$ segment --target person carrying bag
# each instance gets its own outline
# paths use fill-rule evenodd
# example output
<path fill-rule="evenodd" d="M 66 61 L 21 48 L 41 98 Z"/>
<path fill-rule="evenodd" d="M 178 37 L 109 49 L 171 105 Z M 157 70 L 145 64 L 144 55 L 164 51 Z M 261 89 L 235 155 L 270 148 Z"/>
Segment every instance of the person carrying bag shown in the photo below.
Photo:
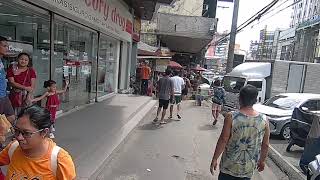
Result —
<path fill-rule="evenodd" d="M 20 53 L 18 56 L 18 62 L 15 64 L 11 65 L 7 72 L 7 76 L 11 87 L 9 98 L 14 109 L 16 115 L 20 112 L 22 108 L 26 107 L 31 105 L 32 93 L 35 88 L 36 73 L 33 68 L 29 67 L 30 56 L 26 53 Z"/>
<path fill-rule="evenodd" d="M 28 94 L 29 94 L 26 90 L 22 90 L 17 88 L 13 88 L 12 86 L 10 93 L 9 98 L 11 102 L 13 107 L 24 107 L 26 106 L 26 102 L 25 102 L 27 99 Z M 25 77 L 24 81 L 22 85 L 25 86 L 27 85 L 25 83 L 28 76 L 29 70 L 27 70 L 27 75 Z"/>

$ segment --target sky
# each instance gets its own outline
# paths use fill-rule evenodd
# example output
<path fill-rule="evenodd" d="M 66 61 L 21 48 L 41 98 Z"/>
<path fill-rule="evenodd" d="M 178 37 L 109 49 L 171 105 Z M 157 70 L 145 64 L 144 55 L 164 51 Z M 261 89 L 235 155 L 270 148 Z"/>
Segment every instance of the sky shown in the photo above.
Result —
<path fill-rule="evenodd" d="M 289 28 L 291 20 L 291 15 L 293 11 L 292 6 L 280 12 L 277 12 L 293 3 L 293 0 L 279 0 L 279 1 L 270 12 L 261 18 L 260 21 L 256 21 L 243 30 L 244 31 L 237 34 L 236 41 L 237 44 L 240 44 L 240 48 L 244 50 L 248 50 L 250 45 L 250 40 L 259 40 L 259 34 L 260 30 L 267 26 L 268 31 L 272 31 L 276 29 L 276 28 L 285 29 Z M 238 26 L 244 22 L 264 7 L 269 4 L 273 0 L 239 0 L 240 2 L 238 20 Z M 215 16 L 219 19 L 218 24 L 218 32 L 222 32 L 226 31 L 230 32 L 232 20 L 233 7 L 233 3 L 223 2 L 218 2 L 217 15 Z M 230 8 L 222 8 L 218 6 L 228 7 Z M 273 17 L 269 17 L 273 15 Z"/>

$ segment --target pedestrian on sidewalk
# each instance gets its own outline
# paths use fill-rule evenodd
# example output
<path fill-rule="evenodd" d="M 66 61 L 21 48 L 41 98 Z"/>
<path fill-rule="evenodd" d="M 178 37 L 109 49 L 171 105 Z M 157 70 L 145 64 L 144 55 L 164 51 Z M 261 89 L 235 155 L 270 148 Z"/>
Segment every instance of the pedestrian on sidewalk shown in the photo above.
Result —
<path fill-rule="evenodd" d="M 16 141 L 14 141 L 5 148 L 0 154 L 0 166 L 8 165 L 8 171 L 6 175 L 6 179 L 24 179 L 67 180 L 72 180 L 76 178 L 75 167 L 72 159 L 68 152 L 56 145 L 51 139 L 47 138 L 51 124 L 50 115 L 49 111 L 36 105 L 34 105 L 23 110 L 18 116 L 18 118 L 13 127 L 13 130 Z"/>
<path fill-rule="evenodd" d="M 182 91 L 183 100 L 187 100 L 189 91 L 189 88 L 191 88 L 191 84 L 189 78 L 188 79 L 187 74 L 184 74 L 183 78 L 185 83 L 185 86 L 183 90 Z"/>
<path fill-rule="evenodd" d="M 63 90 L 57 90 L 56 83 L 56 82 L 52 80 L 49 80 L 44 82 L 44 88 L 48 89 L 47 90 L 47 92 L 43 94 L 43 95 L 37 98 L 32 99 L 32 102 L 35 102 L 40 101 L 45 98 L 47 98 L 46 105 L 46 109 L 50 112 L 52 124 L 50 134 L 49 133 L 51 139 L 55 138 L 54 135 L 55 129 L 56 113 L 59 108 L 61 101 L 60 103 L 59 95 L 65 93 L 67 90 L 69 83 L 68 81 L 65 81 L 65 86 Z"/>
<path fill-rule="evenodd" d="M 15 119 L 15 114 L 11 103 L 8 97 L 7 92 L 7 82 L 5 68 L 3 62 L 4 61 L 3 57 L 7 54 L 9 46 L 6 38 L 1 36 L 0 37 L 0 114 L 4 114 L 11 124 L 13 124 Z"/>
<path fill-rule="evenodd" d="M 212 160 L 210 167 L 210 170 L 213 175 L 213 170 L 217 170 L 218 163 L 218 159 L 223 152 L 220 164 L 220 169 L 219 180 L 250 180 L 255 170 L 263 171 L 265 167 L 265 162 L 268 152 L 270 131 L 268 122 L 266 116 L 261 114 L 254 110 L 252 106 L 257 102 L 258 91 L 256 87 L 249 85 L 242 88 L 240 91 L 239 101 L 240 105 L 240 110 L 235 112 L 229 113 L 225 117 L 223 129 L 219 138 Z"/>
<path fill-rule="evenodd" d="M 19 114 L 22 109 L 26 107 L 31 105 L 31 101 L 33 92 L 35 90 L 36 78 L 36 73 L 34 69 L 29 65 L 31 58 L 29 54 L 27 53 L 20 53 L 17 58 L 17 62 L 12 64 L 9 68 L 7 72 L 7 74 L 8 80 L 11 86 L 11 89 L 10 93 L 9 98 L 14 109 L 16 117 Z"/>
<path fill-rule="evenodd" d="M 221 82 L 220 80 L 216 80 L 215 82 L 214 80 L 214 87 L 212 99 L 212 111 L 213 121 L 213 125 L 216 125 L 217 121 L 218 121 L 219 115 L 222 109 L 222 107 L 225 102 L 225 91 L 223 87 L 221 86 Z"/>
<path fill-rule="evenodd" d="M 158 82 L 159 101 L 159 106 L 157 111 L 157 115 L 153 122 L 156 123 L 158 122 L 158 118 L 161 111 L 162 109 L 162 112 L 160 124 L 166 124 L 166 122 L 164 120 L 165 115 L 169 105 L 169 100 L 172 95 L 173 97 L 174 91 L 173 81 L 170 78 L 171 70 L 167 69 L 165 72 L 165 76 L 160 78 Z"/>
<path fill-rule="evenodd" d="M 174 71 L 174 76 L 170 78 L 173 82 L 174 88 L 174 96 L 171 100 L 170 113 L 169 119 L 172 119 L 173 112 L 173 108 L 176 103 L 177 107 L 177 115 L 179 121 L 181 118 L 180 112 L 181 110 L 182 92 L 182 89 L 184 89 L 185 85 L 184 79 L 179 76 L 179 72 L 178 71 Z"/>
<path fill-rule="evenodd" d="M 142 65 L 140 72 L 142 73 L 140 73 L 141 81 L 141 95 L 147 95 L 148 91 L 149 84 L 149 80 L 151 75 L 151 69 L 146 62 L 143 62 Z"/>

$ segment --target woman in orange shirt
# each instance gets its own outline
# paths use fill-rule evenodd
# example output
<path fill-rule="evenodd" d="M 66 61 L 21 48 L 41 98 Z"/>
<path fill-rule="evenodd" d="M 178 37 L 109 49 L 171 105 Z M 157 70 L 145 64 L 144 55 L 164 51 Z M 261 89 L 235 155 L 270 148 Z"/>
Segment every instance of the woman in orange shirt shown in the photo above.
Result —
<path fill-rule="evenodd" d="M 6 175 L 6 179 L 28 179 L 51 180 L 72 180 L 76 178 L 75 167 L 71 157 L 65 150 L 57 146 L 51 139 L 47 138 L 51 124 L 50 115 L 49 111 L 41 107 L 35 105 L 25 109 L 19 114 L 18 119 L 13 126 L 14 134 L 16 141 L 14 141 L 5 148 L 0 154 L 0 166 L 8 165 L 8 170 Z"/>

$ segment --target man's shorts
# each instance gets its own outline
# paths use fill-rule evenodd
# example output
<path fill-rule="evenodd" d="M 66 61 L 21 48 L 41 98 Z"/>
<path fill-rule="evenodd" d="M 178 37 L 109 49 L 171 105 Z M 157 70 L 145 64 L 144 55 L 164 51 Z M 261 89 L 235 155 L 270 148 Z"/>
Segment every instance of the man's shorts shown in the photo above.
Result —
<path fill-rule="evenodd" d="M 177 104 L 177 105 L 181 103 L 182 99 L 181 95 L 175 95 L 173 100 L 172 98 L 170 101 L 171 104 Z"/>
<path fill-rule="evenodd" d="M 159 99 L 159 107 L 164 109 L 168 109 L 169 104 L 169 100 L 167 100 Z"/>
<path fill-rule="evenodd" d="M 7 117 L 14 115 L 15 115 L 13 108 L 10 101 L 8 97 L 1 97 L 0 100 L 0 114 L 4 114 Z"/>

